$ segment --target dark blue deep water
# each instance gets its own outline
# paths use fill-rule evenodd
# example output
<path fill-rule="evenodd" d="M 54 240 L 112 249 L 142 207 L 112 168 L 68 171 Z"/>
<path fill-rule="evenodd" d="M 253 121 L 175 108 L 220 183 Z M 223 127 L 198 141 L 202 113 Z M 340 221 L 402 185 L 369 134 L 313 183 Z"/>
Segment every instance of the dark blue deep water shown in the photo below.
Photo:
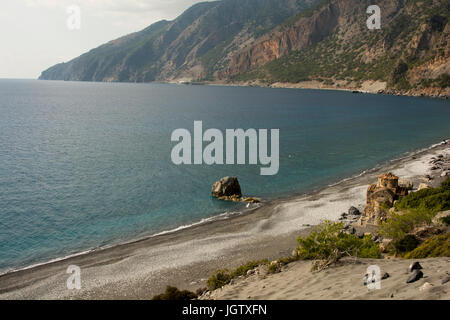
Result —
<path fill-rule="evenodd" d="M 240 210 L 240 205 L 213 200 L 210 196 L 211 184 L 222 176 L 238 175 L 245 194 L 259 196 L 266 199 L 309 190 L 361 172 L 383 162 L 450 137 L 450 105 L 448 101 L 418 98 L 355 94 L 331 91 L 199 86 L 183 86 L 164 84 L 127 84 L 52 82 L 25 80 L 0 80 L 0 271 L 16 268 L 97 247 L 129 240 L 182 226 L 228 211 Z M 192 133 L 194 120 L 202 120 L 204 129 L 255 128 L 280 128 L 280 170 L 277 176 L 260 176 L 259 166 L 175 166 L 169 157 L 174 144 L 170 140 L 172 131 L 178 128 L 188 128 Z"/>

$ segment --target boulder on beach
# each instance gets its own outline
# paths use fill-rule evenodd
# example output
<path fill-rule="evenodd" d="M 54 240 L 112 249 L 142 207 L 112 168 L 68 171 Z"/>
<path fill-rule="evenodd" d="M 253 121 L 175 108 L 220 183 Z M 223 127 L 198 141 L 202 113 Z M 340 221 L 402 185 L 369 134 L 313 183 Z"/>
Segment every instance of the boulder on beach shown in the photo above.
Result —
<path fill-rule="evenodd" d="M 423 272 L 419 270 L 415 269 L 408 278 L 406 282 L 407 283 L 412 283 L 419 280 L 419 279 L 423 278 Z"/>
<path fill-rule="evenodd" d="M 361 215 L 361 212 L 355 207 L 353 206 L 349 208 L 348 213 L 350 215 Z"/>
<path fill-rule="evenodd" d="M 232 198 L 240 198 L 242 195 L 241 188 L 239 183 L 237 177 L 224 177 L 218 181 L 213 184 L 212 190 L 211 192 L 213 197 L 221 198 L 226 197 L 231 199 Z"/>

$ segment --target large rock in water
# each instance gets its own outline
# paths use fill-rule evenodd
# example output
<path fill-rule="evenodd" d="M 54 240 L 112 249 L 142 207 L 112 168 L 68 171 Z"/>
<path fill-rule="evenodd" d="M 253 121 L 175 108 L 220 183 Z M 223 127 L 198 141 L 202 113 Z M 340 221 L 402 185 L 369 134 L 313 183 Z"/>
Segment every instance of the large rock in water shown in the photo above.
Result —
<path fill-rule="evenodd" d="M 241 190 L 237 177 L 224 177 L 218 181 L 213 184 L 212 190 L 211 192 L 213 197 L 231 197 L 236 196 L 241 198 L 242 194 Z"/>

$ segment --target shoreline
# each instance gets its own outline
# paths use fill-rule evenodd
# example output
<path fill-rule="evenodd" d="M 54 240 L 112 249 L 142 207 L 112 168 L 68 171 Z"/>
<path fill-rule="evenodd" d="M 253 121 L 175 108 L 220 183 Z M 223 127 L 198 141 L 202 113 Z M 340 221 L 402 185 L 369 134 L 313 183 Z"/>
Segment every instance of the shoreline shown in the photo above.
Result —
<path fill-rule="evenodd" d="M 297 235 L 309 233 L 310 227 L 326 219 L 335 220 L 352 205 L 362 209 L 365 202 L 365 193 L 368 184 L 373 182 L 376 175 L 387 170 L 394 170 L 402 178 L 411 178 L 426 171 L 424 158 L 430 158 L 432 154 L 442 151 L 450 152 L 449 145 L 442 142 L 424 149 L 416 150 L 398 159 L 394 159 L 357 175 L 305 194 L 290 196 L 265 202 L 262 206 L 225 219 L 218 219 L 198 223 L 181 230 L 170 231 L 121 244 L 94 250 L 19 270 L 10 271 L 0 276 L 0 299 L 16 298 L 21 299 L 104 299 L 119 298 L 148 299 L 164 290 L 165 286 L 169 284 L 193 290 L 204 285 L 205 280 L 214 271 L 224 266 L 233 267 L 251 260 L 267 258 L 276 258 L 289 254 L 295 246 Z M 84 275 L 82 290 L 75 292 L 66 289 L 65 285 L 68 275 L 64 272 L 71 263 L 80 266 Z"/>
<path fill-rule="evenodd" d="M 381 82 L 372 80 L 365 81 L 369 83 L 368 88 L 362 88 L 347 86 L 338 87 L 336 86 L 324 86 L 319 82 L 311 84 L 314 81 L 305 81 L 309 84 L 297 83 L 288 83 L 278 82 L 270 84 L 255 82 L 257 83 L 239 82 L 211 81 L 200 82 L 177 80 L 157 80 L 149 82 L 134 82 L 112 81 L 86 81 L 72 80 L 68 81 L 64 80 L 53 80 L 41 79 L 37 79 L 3 79 L 6 80 L 23 80 L 46 81 L 79 82 L 104 83 L 131 84 L 150 84 L 154 83 L 161 84 L 184 85 L 220 86 L 227 87 L 251 87 L 275 89 L 290 89 L 313 90 L 338 91 L 359 94 L 369 94 L 395 96 L 406 97 L 424 98 L 448 100 L 450 96 L 450 89 L 446 88 L 447 92 L 442 95 L 441 93 L 435 93 L 431 94 L 425 91 L 408 92 L 398 91 L 390 89 L 385 89 L 369 88 L 374 85 L 385 82 Z"/>
<path fill-rule="evenodd" d="M 325 85 L 321 82 L 317 81 L 305 81 L 297 83 L 282 82 L 266 83 L 258 81 L 250 82 L 237 82 L 215 81 L 206 81 L 202 82 L 175 80 L 169 80 L 167 81 L 156 81 L 154 82 L 182 85 L 199 85 L 214 86 L 237 87 L 251 87 L 266 88 L 289 89 L 300 89 L 336 91 L 348 92 L 358 94 L 368 94 L 411 97 L 422 98 L 440 99 L 447 100 L 450 96 L 450 91 L 448 88 L 444 91 L 438 88 L 430 88 L 436 90 L 416 90 L 412 89 L 406 92 L 387 88 L 387 83 L 385 82 L 374 80 L 368 80 L 363 83 L 361 87 L 344 85 L 337 86 L 329 85 Z"/>
<path fill-rule="evenodd" d="M 385 161 L 371 168 L 362 171 L 349 177 L 343 178 L 335 182 L 315 187 L 309 191 L 300 193 L 293 191 L 286 194 L 277 196 L 273 198 L 254 205 L 250 208 L 244 208 L 240 211 L 224 212 L 208 218 L 204 218 L 198 221 L 186 225 L 182 225 L 172 229 L 165 230 L 152 234 L 128 240 L 121 242 L 108 244 L 103 246 L 92 248 L 58 257 L 44 261 L 32 263 L 26 266 L 14 268 L 0 272 L 0 278 L 5 275 L 22 271 L 70 259 L 104 250 L 113 249 L 118 246 L 129 245 L 154 238 L 174 233 L 181 232 L 187 229 L 219 221 L 226 221 L 235 217 L 245 215 L 259 209 L 267 204 L 279 201 L 285 201 L 294 200 L 299 197 L 312 195 L 321 191 L 326 188 L 333 187 L 350 180 L 355 179 L 371 172 L 378 170 L 383 167 L 393 163 L 426 151 L 431 150 L 444 144 L 445 141 L 450 143 L 450 139 L 446 139 L 442 142 L 433 144 L 428 147 L 416 149 L 396 158 Z"/>

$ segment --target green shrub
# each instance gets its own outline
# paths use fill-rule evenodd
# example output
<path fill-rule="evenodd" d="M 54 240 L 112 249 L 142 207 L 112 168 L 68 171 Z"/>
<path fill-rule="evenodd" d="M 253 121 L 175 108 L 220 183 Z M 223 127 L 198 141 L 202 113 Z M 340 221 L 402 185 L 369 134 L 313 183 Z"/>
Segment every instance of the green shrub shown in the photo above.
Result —
<path fill-rule="evenodd" d="M 289 256 L 291 257 L 287 257 L 276 260 L 278 262 L 275 264 L 270 264 L 268 267 L 267 272 L 270 274 L 276 273 L 281 271 L 281 267 L 290 263 L 298 260 L 300 258 L 297 256 Z"/>
<path fill-rule="evenodd" d="M 271 274 L 278 273 L 280 270 L 280 265 L 278 264 L 270 264 L 267 269 L 267 273 Z"/>
<path fill-rule="evenodd" d="M 380 226 L 379 233 L 384 236 L 396 240 L 402 239 L 403 238 L 416 227 L 425 224 L 430 224 L 434 215 L 429 210 L 425 209 L 411 209 L 403 213 L 396 212 L 392 213 L 388 219 Z"/>
<path fill-rule="evenodd" d="M 240 266 L 233 271 L 230 272 L 228 269 L 219 270 L 207 280 L 207 285 L 209 290 L 214 290 L 222 287 L 230 282 L 233 278 L 245 275 L 250 270 L 254 269 L 260 265 L 267 264 L 268 260 L 264 258 L 264 260 L 251 261 L 244 265 Z"/>
<path fill-rule="evenodd" d="M 398 253 L 404 253 L 409 252 L 415 249 L 420 243 L 420 241 L 413 235 L 407 235 L 401 239 L 394 242 L 393 245 L 395 249 Z"/>
<path fill-rule="evenodd" d="M 450 257 L 450 233 L 435 236 L 427 240 L 422 244 L 411 252 L 407 253 L 404 257 L 408 259 L 418 259 L 434 257 Z"/>
<path fill-rule="evenodd" d="M 441 185 L 439 188 L 433 188 L 425 189 L 415 192 L 411 193 L 406 196 L 401 198 L 395 206 L 397 210 L 421 209 L 430 211 L 430 213 L 436 213 L 440 211 L 450 210 L 450 178 L 447 178 Z"/>
<path fill-rule="evenodd" d="M 192 292 L 186 290 L 180 291 L 177 287 L 167 286 L 165 293 L 160 294 L 153 297 L 152 300 L 163 300 L 182 301 L 191 300 L 197 298 L 198 295 Z"/>
<path fill-rule="evenodd" d="M 219 270 L 207 280 L 207 286 L 210 291 L 217 289 L 222 287 L 230 282 L 232 278 L 230 273 L 228 269 L 221 269 L 223 270 Z"/>
<path fill-rule="evenodd" d="M 355 255 L 361 258 L 375 258 L 377 259 L 382 257 L 380 250 L 379 245 L 373 241 L 371 236 L 369 234 L 368 236 L 364 236 L 363 239 L 357 239 L 360 241 L 359 248 L 356 250 Z"/>
<path fill-rule="evenodd" d="M 267 262 L 266 258 L 265 260 L 263 260 L 251 261 L 246 264 L 241 266 L 237 268 L 231 273 L 231 277 L 234 278 L 240 276 L 246 275 L 246 273 L 250 270 L 254 269 L 260 265 L 262 264 L 266 264 Z"/>
<path fill-rule="evenodd" d="M 396 210 L 401 212 L 394 213 L 384 222 L 380 228 L 380 233 L 385 236 L 397 240 L 404 238 L 405 236 L 415 228 L 421 225 L 430 224 L 433 218 L 438 212 L 448 210 L 450 209 L 450 178 L 447 178 L 441 185 L 439 188 L 430 188 L 411 193 L 401 198 L 395 205 Z"/>
<path fill-rule="evenodd" d="M 380 258 L 381 255 L 378 244 L 373 241 L 370 236 L 366 236 L 362 239 L 350 234 L 343 233 L 343 223 L 335 223 L 327 221 L 313 229 L 309 236 L 305 237 L 300 236 L 297 240 L 299 244 L 297 249 L 299 257 L 304 259 L 321 260 L 324 267 L 336 262 L 341 258 L 345 256 L 355 256 L 365 258 Z"/>
<path fill-rule="evenodd" d="M 442 223 L 448 226 L 450 225 L 450 216 L 445 216 L 447 217 L 443 217 L 439 219 Z"/>

